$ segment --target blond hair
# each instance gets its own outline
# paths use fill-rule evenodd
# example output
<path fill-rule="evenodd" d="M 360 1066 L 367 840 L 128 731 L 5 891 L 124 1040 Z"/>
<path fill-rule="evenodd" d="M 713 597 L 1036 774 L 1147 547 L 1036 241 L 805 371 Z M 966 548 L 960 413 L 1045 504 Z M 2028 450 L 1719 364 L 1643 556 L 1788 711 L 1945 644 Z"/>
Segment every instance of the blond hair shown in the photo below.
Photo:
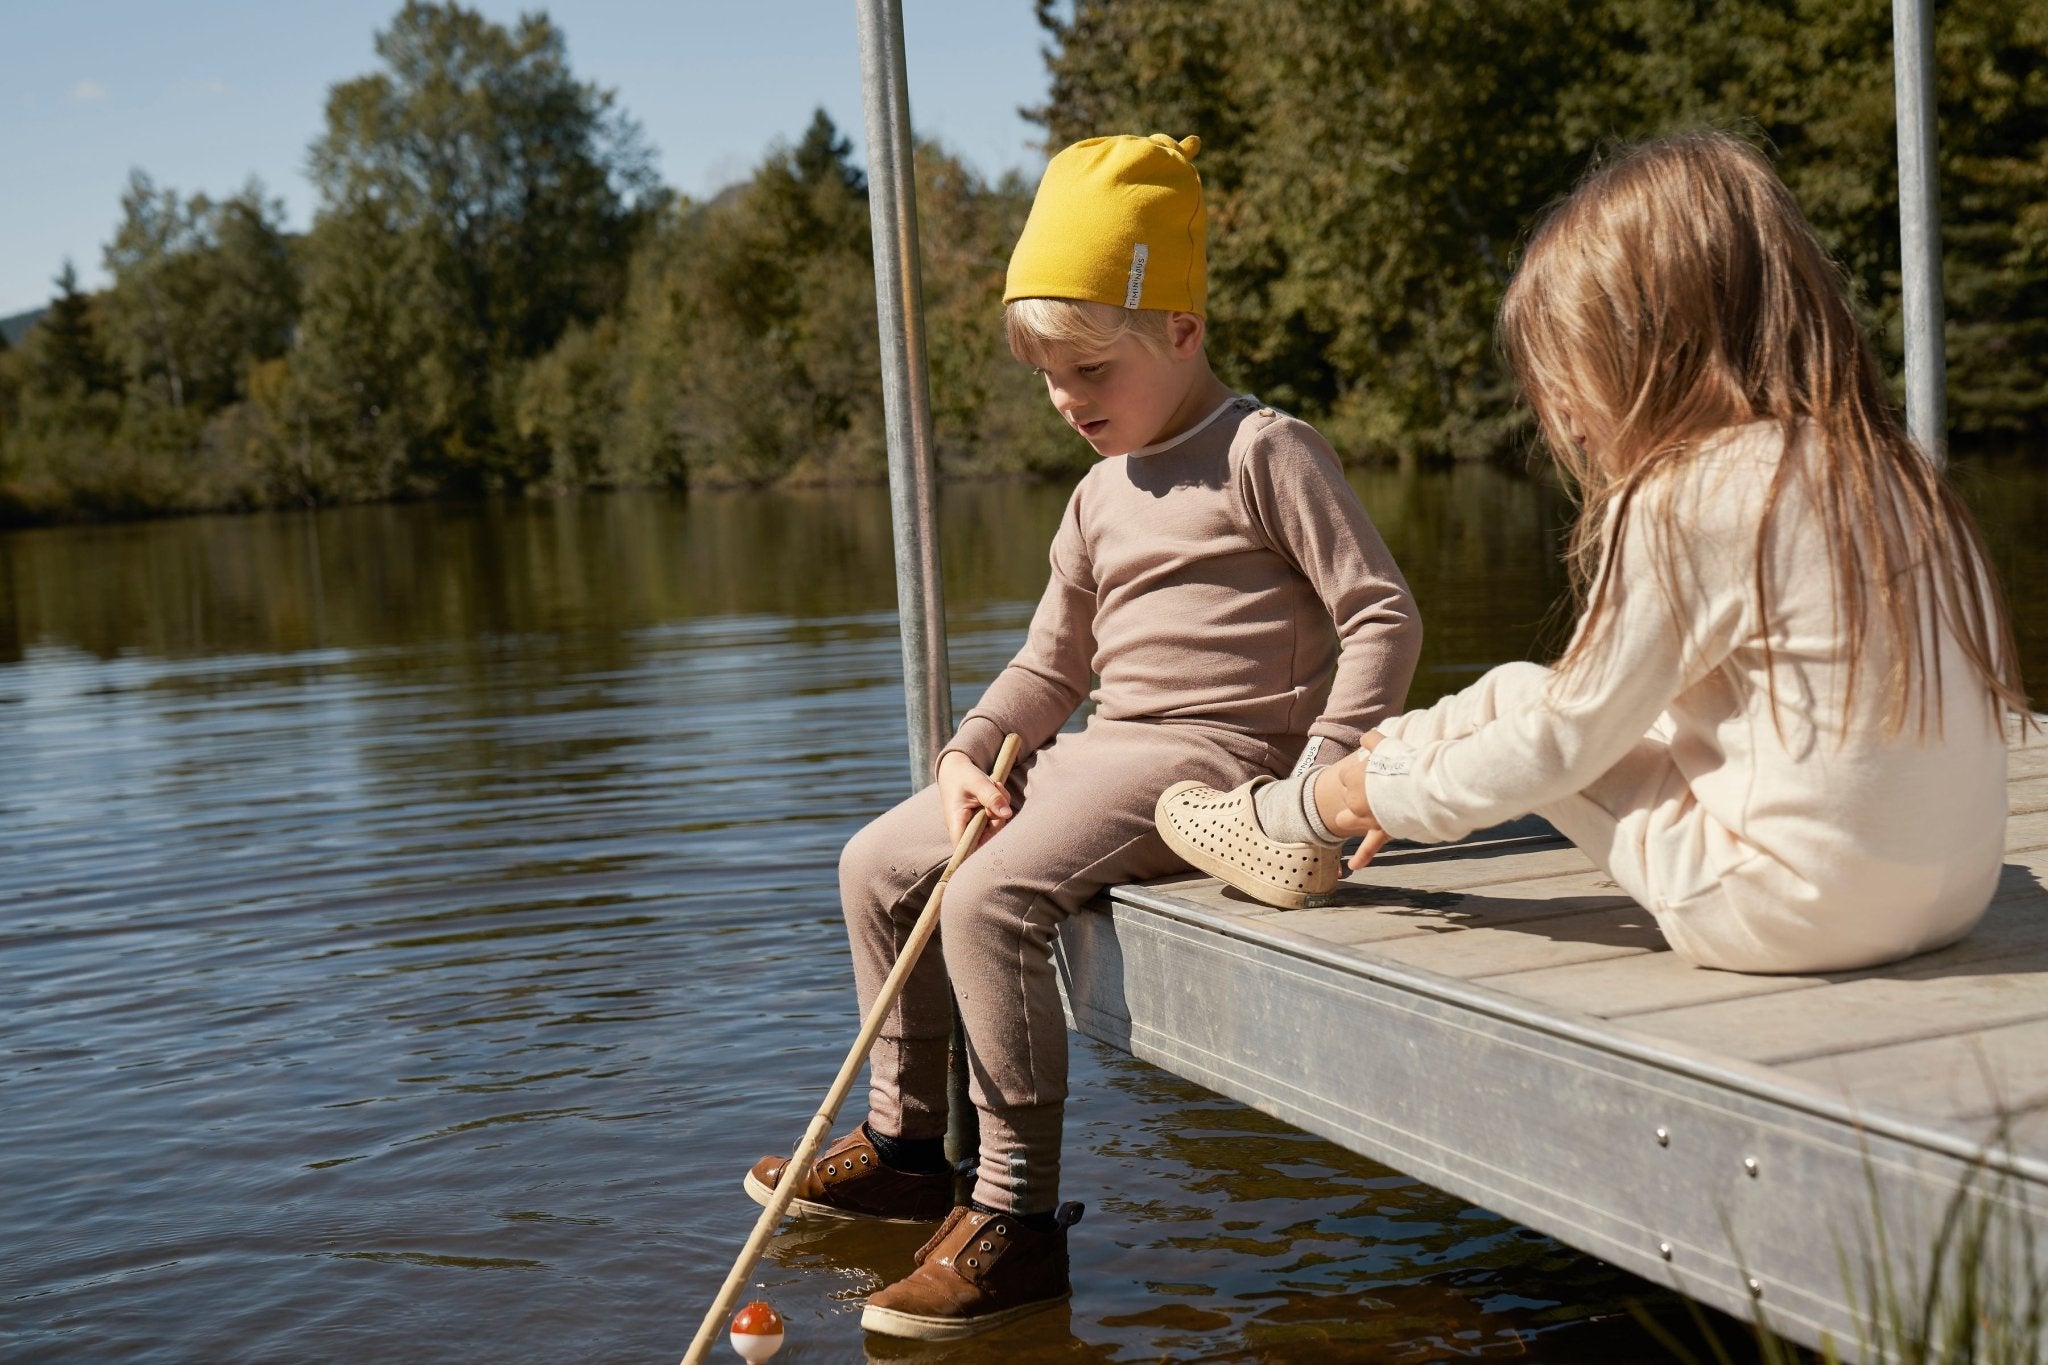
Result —
<path fill-rule="evenodd" d="M 2027 713 L 2010 627 L 1973 520 L 1934 464 L 1903 432 L 1848 300 L 1843 280 L 1787 189 L 1758 151 L 1724 132 L 1695 132 L 1638 145 L 1588 175 L 1536 228 L 1502 304 L 1500 340 L 1554 457 L 1582 501 L 1567 553 L 1584 619 L 1559 668 L 1565 676 L 1590 659 L 1608 621 L 1623 532 L 1638 495 L 1722 430 L 1760 420 L 1780 424 L 1786 447 L 1759 516 L 1751 575 L 1769 663 L 1771 590 L 1765 550 L 1773 515 L 1788 480 L 1798 479 L 1821 522 L 1833 570 L 1837 618 L 1845 631 L 1846 704 L 1853 699 L 1870 628 L 1881 628 L 1889 645 L 1882 684 L 1888 733 L 1898 733 L 1913 715 L 1923 735 L 1942 689 L 1930 631 L 1936 613 L 1955 635 L 1992 702 Z M 1674 567 L 1656 565 L 1668 601 Z M 1573 440 L 1572 426 L 1594 433 L 1585 450 Z"/>
<path fill-rule="evenodd" d="M 1090 301 L 1055 298 L 1029 297 L 1012 300 L 1005 307 L 1005 323 L 1009 347 L 1018 360 L 1037 367 L 1075 356 L 1100 356 L 1128 334 L 1156 355 L 1166 356 L 1171 350 L 1169 322 L 1173 313 L 1163 309 L 1127 309 Z"/>

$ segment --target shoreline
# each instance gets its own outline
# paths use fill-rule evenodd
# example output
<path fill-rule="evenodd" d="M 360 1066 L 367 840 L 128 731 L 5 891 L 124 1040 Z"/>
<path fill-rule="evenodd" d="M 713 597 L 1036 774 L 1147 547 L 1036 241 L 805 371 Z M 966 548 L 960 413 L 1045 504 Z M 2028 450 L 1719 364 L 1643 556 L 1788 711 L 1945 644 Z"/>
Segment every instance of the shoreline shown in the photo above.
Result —
<path fill-rule="evenodd" d="M 586 484 L 534 483 L 515 489 L 399 493 L 380 496 L 273 502 L 226 501 L 217 504 L 145 505 L 140 501 L 128 508 L 90 507 L 43 496 L 43 490 L 24 490 L 20 484 L 0 482 L 0 533 L 67 526 L 116 525 L 209 516 L 230 516 L 272 512 L 309 512 L 348 507 L 400 506 L 429 503 L 457 506 L 500 502 L 543 503 L 596 494 L 667 493 L 681 496 L 756 493 L 786 494 L 885 487 L 889 481 L 885 470 L 871 474 L 825 477 L 807 473 L 763 483 L 719 479 L 685 485 L 657 483 Z M 1532 450 L 1469 458 L 1441 458 L 1410 461 L 1371 459 L 1343 461 L 1343 469 L 1441 471 L 1483 466 L 1526 477 L 1555 478 L 1554 471 Z M 1079 462 L 1069 469 L 939 472 L 938 485 L 1051 485 L 1077 480 L 1090 465 Z M 1950 466 L 1992 470 L 2015 463 L 2048 465 L 2048 449 L 2029 451 L 2005 443 L 1951 445 Z"/>

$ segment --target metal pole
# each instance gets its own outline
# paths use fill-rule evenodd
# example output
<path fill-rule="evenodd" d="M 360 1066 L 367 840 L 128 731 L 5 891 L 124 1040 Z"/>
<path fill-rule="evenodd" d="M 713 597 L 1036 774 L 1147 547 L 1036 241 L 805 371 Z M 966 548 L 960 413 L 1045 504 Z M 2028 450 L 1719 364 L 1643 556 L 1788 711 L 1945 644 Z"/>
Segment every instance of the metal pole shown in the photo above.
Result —
<path fill-rule="evenodd" d="M 937 527 L 927 362 L 922 310 L 912 143 L 901 0 L 856 0 L 869 171 L 869 188 L 899 613 L 913 791 L 931 782 L 935 759 L 953 727 Z M 956 1008 L 953 1029 L 946 1154 L 955 1164 L 979 1150 L 976 1116 L 967 1094 L 966 1048 Z"/>
<path fill-rule="evenodd" d="M 900 0 L 858 0 L 859 34 L 869 166 L 869 187 L 898 598 L 913 790 L 932 781 L 932 764 L 952 728 L 936 516 L 935 481 L 913 178 L 912 149 Z"/>
<path fill-rule="evenodd" d="M 1898 149 L 1903 319 L 1908 427 L 1911 436 L 1939 466 L 1945 460 L 1945 361 L 1943 280 L 1938 195 L 1932 17 L 1929 0 L 1894 0 L 1895 92 Z"/>

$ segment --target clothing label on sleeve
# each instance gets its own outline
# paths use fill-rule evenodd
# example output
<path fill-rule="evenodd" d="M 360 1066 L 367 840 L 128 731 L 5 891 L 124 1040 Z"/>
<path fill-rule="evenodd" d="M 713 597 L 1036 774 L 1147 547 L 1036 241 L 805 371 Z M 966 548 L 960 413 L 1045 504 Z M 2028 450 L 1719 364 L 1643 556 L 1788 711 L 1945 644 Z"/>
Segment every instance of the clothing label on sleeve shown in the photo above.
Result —
<path fill-rule="evenodd" d="M 1409 774 L 1411 766 L 1411 755 L 1406 751 L 1389 753 L 1387 745 L 1383 744 L 1372 752 L 1366 763 L 1366 770 L 1369 776 L 1404 776 Z"/>

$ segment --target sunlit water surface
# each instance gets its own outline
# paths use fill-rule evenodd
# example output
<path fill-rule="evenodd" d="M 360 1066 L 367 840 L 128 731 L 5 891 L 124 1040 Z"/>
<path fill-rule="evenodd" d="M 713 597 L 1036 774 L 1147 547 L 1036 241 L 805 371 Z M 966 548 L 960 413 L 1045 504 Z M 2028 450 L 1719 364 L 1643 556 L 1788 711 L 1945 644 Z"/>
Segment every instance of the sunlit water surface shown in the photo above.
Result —
<path fill-rule="evenodd" d="M 360 509 L 0 535 L 0 1354 L 27 1359 L 665 1360 L 679 1354 L 758 1212 L 737 1186 L 747 1164 L 797 1138 L 857 1027 L 832 875 L 838 845 L 909 784 L 884 493 L 595 497 L 557 503 Z M 914 1347 L 861 1336 L 861 1297 L 907 1269 L 919 1232 L 789 1224 L 756 1277 L 791 1323 L 787 1359 L 1416 1361 L 1496 1356 L 1559 1362 L 1664 1358 L 1627 1303 L 1682 1326 L 1685 1311 L 1658 1290 L 1552 1241 L 1098 1045 L 1076 1039 L 1065 1194 L 1089 1206 L 1074 1236 L 1075 1303 L 964 1347 Z M 1491 469 L 1356 479 L 1416 588 L 1430 627 L 1417 702 L 1536 648 L 1559 591 L 1556 493 Z M 944 526 L 956 710 L 965 708 L 1018 643 L 1042 580 L 1061 489 L 949 489 Z M 1989 518 L 2037 689 L 2048 647 L 2042 588 L 2048 483 L 2010 467 L 1971 467 L 1961 480 Z"/>

